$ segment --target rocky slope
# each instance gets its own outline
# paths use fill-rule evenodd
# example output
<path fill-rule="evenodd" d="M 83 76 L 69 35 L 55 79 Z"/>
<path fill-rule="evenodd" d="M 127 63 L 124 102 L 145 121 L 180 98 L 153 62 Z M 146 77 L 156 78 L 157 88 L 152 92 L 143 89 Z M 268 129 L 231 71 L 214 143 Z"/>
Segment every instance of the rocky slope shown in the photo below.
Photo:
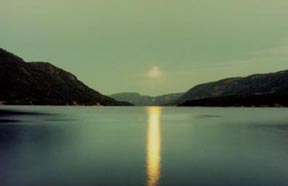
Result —
<path fill-rule="evenodd" d="M 211 97 L 212 98 L 217 98 L 217 100 L 228 101 L 232 104 L 233 99 L 237 100 L 241 102 L 246 98 L 253 102 L 252 98 L 257 99 L 256 96 L 261 96 L 267 98 L 271 97 L 270 102 L 271 105 L 274 99 L 278 96 L 284 99 L 284 95 L 288 95 L 288 71 L 283 71 L 279 72 L 266 74 L 257 74 L 242 78 L 231 78 L 199 85 L 191 89 L 178 99 L 176 103 L 181 104 L 185 103 L 187 105 L 189 101 L 195 105 L 197 103 L 201 103 L 198 101 L 196 102 L 195 100 L 201 100 L 207 102 L 208 100 L 212 101 Z M 277 99 L 277 103 L 281 100 Z M 264 101 L 263 104 L 267 104 Z"/>
<path fill-rule="evenodd" d="M 119 102 L 96 91 L 90 88 L 77 79 L 77 77 L 72 74 L 61 69 L 49 63 L 43 62 L 35 62 L 27 63 L 21 58 L 0 48 L 0 104 L 40 105 L 116 105 L 130 105 L 127 103 Z"/>

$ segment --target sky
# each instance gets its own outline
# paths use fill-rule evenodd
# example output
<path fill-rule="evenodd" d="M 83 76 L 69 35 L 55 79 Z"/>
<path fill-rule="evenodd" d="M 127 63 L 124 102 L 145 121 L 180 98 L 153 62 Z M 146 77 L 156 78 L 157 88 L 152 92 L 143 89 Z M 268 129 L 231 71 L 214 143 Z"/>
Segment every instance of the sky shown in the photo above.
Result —
<path fill-rule="evenodd" d="M 0 47 L 18 55 L 28 61 L 47 61 L 76 75 L 79 79 L 92 88 L 106 95 L 122 92 L 136 92 L 149 95 L 159 95 L 169 93 L 184 92 L 198 84 L 218 80 L 223 78 L 278 71 L 288 69 L 288 0 L 282 0 L 124 0 L 0 0 Z"/>

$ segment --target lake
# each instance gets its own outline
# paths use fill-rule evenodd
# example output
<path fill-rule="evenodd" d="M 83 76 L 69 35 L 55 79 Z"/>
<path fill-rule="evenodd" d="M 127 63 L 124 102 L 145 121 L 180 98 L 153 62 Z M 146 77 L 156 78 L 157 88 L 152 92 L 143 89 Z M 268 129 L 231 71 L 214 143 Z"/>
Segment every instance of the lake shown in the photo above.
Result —
<path fill-rule="evenodd" d="M 22 112 L 0 116 L 0 185 L 7 186 L 125 186 L 288 186 L 288 109 L 282 108 L 205 108 L 149 107 L 71 107 L 33 106 L 2 106 L 0 109 L 10 109 Z"/>

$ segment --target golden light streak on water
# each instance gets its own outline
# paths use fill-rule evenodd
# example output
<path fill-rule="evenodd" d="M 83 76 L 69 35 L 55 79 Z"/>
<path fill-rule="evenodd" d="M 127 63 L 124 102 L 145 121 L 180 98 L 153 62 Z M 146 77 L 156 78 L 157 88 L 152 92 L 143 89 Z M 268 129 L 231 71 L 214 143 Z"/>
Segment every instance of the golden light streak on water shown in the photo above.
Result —
<path fill-rule="evenodd" d="M 159 107 L 148 107 L 147 111 L 148 113 L 148 120 L 147 141 L 147 149 L 146 154 L 147 152 L 146 158 L 147 158 L 146 162 L 147 170 L 147 186 L 158 186 L 159 178 L 160 180 L 161 168 L 161 129 L 160 122 L 161 112 L 161 108 Z"/>

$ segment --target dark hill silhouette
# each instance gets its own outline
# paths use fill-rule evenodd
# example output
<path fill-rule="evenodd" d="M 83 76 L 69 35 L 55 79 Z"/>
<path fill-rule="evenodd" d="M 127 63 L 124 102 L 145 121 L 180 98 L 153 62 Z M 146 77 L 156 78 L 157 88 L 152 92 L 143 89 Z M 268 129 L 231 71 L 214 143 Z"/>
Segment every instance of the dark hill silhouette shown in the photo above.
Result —
<path fill-rule="evenodd" d="M 208 106 L 219 106 L 223 105 L 228 106 L 239 105 L 239 106 L 243 105 L 243 104 L 247 106 L 256 104 L 257 106 L 264 105 L 270 106 L 277 105 L 281 105 L 286 106 L 286 97 L 288 94 L 288 71 L 280 71 L 280 72 L 264 74 L 257 74 L 242 78 L 234 78 L 224 79 L 219 81 L 202 84 L 198 85 L 191 89 L 178 99 L 176 103 L 177 104 L 189 106 L 189 105 L 194 106 L 200 105 L 199 106 L 205 105 Z"/>
<path fill-rule="evenodd" d="M 0 49 L 0 100 L 2 104 L 40 105 L 111 105 L 115 106 L 124 105 L 131 105 L 128 103 L 117 101 L 90 88 L 77 79 L 77 77 L 72 74 L 61 69 L 47 62 L 35 62 L 27 63 L 21 58 L 13 54 L 2 49 Z"/>
<path fill-rule="evenodd" d="M 193 106 L 214 107 L 288 107 L 288 94 L 268 94 L 266 95 L 251 95 L 231 96 L 219 97 L 207 98 L 192 100 L 187 101 L 179 105 L 180 106 Z"/>

